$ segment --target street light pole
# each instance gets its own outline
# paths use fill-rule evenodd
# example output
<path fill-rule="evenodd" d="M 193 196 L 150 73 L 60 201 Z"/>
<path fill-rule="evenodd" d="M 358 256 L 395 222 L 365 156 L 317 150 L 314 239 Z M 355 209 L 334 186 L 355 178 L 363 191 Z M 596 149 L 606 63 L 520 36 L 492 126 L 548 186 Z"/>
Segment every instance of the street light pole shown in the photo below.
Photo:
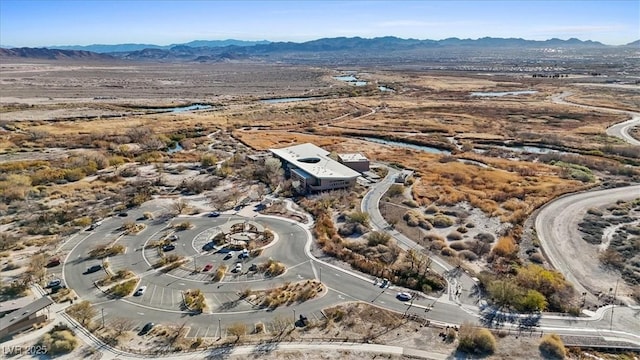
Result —
<path fill-rule="evenodd" d="M 322 268 L 320 266 L 319 268 L 319 278 L 320 284 L 322 282 L 321 277 L 321 272 Z"/>
<path fill-rule="evenodd" d="M 614 293 L 612 310 L 610 322 L 610 330 L 612 330 L 612 326 L 614 314 L 617 292 L 618 284 L 618 280 L 620 279 L 617 279 Z"/>
<path fill-rule="evenodd" d="M 221 339 L 222 335 L 221 332 L 221 320 L 222 319 L 218 318 L 219 327 L 218 328 L 219 338 L 217 339 Z"/>
<path fill-rule="evenodd" d="M 295 330 L 296 316 L 296 311 L 294 307 L 293 310 L 293 324 Z"/>

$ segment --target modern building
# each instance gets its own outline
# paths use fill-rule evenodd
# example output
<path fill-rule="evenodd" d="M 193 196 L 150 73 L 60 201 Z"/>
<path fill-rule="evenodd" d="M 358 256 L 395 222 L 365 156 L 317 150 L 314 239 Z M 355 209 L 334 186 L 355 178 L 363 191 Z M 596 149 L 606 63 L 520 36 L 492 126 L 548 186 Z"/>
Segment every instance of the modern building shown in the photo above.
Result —
<path fill-rule="evenodd" d="M 21 308 L 13 311 L 0 318 L 0 339 L 10 336 L 27 329 L 46 320 L 47 316 L 40 312 L 54 303 L 54 302 L 50 297 L 46 296 L 36 300 Z"/>
<path fill-rule="evenodd" d="M 294 182 L 295 187 L 302 193 L 316 192 L 350 187 L 354 185 L 360 173 L 334 160 L 328 156 L 329 152 L 311 143 L 305 143 L 284 148 L 276 149 L 270 149 L 271 153 L 277 157 L 282 161 L 285 171 L 285 175 L 289 176 Z"/>
<path fill-rule="evenodd" d="M 346 154 L 338 154 L 338 161 L 348 167 L 358 172 L 363 173 L 369 171 L 369 161 L 363 154 L 359 153 L 350 153 Z"/>

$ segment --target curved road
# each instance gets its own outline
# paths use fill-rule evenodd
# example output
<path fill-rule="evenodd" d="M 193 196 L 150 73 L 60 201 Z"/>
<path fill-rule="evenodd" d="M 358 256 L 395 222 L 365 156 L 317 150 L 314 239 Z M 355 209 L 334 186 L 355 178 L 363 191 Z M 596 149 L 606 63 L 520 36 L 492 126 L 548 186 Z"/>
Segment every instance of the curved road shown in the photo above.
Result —
<path fill-rule="evenodd" d="M 252 259 L 249 263 L 260 263 L 271 257 L 287 265 L 287 272 L 273 279 L 228 273 L 221 283 L 210 282 L 211 275 L 178 269 L 165 274 L 151 268 L 155 249 L 141 249 L 147 240 L 158 240 L 167 230 L 167 223 L 145 221 L 147 228 L 139 234 L 122 236 L 117 229 L 131 217 L 136 218 L 146 211 L 161 212 L 161 208 L 144 207 L 130 211 L 127 218 L 110 218 L 92 232 L 81 232 L 62 247 L 69 253 L 61 274 L 68 286 L 74 289 L 80 298 L 94 303 L 101 312 L 96 320 L 100 321 L 103 310 L 107 323 L 114 318 L 128 314 L 135 322 L 134 328 L 139 328 L 147 322 L 179 324 L 186 321 L 191 328 L 189 336 L 218 336 L 225 326 L 240 321 L 248 323 L 262 322 L 268 325 L 277 314 L 292 321 L 294 312 L 298 315 L 303 314 L 312 319 L 322 318 L 322 309 L 348 301 L 362 301 L 399 312 L 405 312 L 410 305 L 394 299 L 397 289 L 382 289 L 373 283 L 373 279 L 335 266 L 314 258 L 309 251 L 312 238 L 309 230 L 290 220 L 259 216 L 253 219 L 277 233 L 279 238 L 276 243 L 264 251 L 260 258 Z M 87 259 L 87 253 L 98 244 L 105 244 L 115 242 L 126 247 L 126 253 L 109 258 L 111 270 L 129 269 L 141 278 L 139 286 L 148 286 L 145 295 L 138 297 L 129 296 L 121 299 L 111 299 L 95 286 L 94 282 L 106 276 L 104 271 L 84 275 L 85 269 L 101 261 Z M 247 288 L 254 290 L 265 289 L 279 286 L 288 281 L 293 282 L 320 278 L 328 290 L 323 296 L 303 303 L 280 307 L 273 311 L 259 308 L 239 298 L 238 294 Z M 201 246 L 192 244 L 191 239 L 197 238 L 199 234 L 220 225 L 235 216 L 222 215 L 218 218 L 196 217 L 178 217 L 174 222 L 190 221 L 195 225 L 193 229 L 181 232 L 174 252 L 191 260 L 185 267 L 191 269 L 194 257 L 199 268 L 210 262 L 216 268 L 222 262 L 232 267 L 236 259 L 224 260 L 224 254 L 205 253 L 199 250 Z M 457 324 L 476 319 L 472 311 L 460 311 L 459 306 L 445 300 L 434 305 L 428 314 L 431 320 Z M 211 312 L 195 315 L 181 309 L 182 291 L 199 287 L 204 293 Z M 433 300 L 417 299 L 411 307 L 410 312 L 425 316 L 425 309 L 431 306 Z"/>
<path fill-rule="evenodd" d="M 609 108 L 590 106 L 566 101 L 565 97 L 571 95 L 571 92 L 562 92 L 564 93 L 553 95 L 551 98 L 554 103 L 575 106 L 592 110 L 625 114 L 631 117 L 629 120 L 613 125 L 607 128 L 606 132 L 608 135 L 617 137 L 632 145 L 640 146 L 640 141 L 636 139 L 629 134 L 629 130 L 634 127 L 640 126 L 640 113 L 622 110 L 618 110 Z"/>
<path fill-rule="evenodd" d="M 640 185 L 624 187 L 579 193 L 561 197 L 543 207 L 535 220 L 535 227 L 542 247 L 551 264 L 571 282 L 579 293 L 588 292 L 591 301 L 598 301 L 592 293 L 600 291 L 606 291 L 620 277 L 616 274 L 602 271 L 599 265 L 597 248 L 588 245 L 583 241 L 577 225 L 582 219 L 588 208 L 611 204 L 618 200 L 628 201 L 640 197 Z"/>

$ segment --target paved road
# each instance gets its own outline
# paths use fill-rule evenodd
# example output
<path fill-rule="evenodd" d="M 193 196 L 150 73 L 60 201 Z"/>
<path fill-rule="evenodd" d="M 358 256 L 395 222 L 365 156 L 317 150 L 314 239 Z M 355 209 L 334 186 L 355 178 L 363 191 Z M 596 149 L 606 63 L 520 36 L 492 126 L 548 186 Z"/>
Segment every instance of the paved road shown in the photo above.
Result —
<path fill-rule="evenodd" d="M 640 146 L 640 141 L 634 138 L 629 134 L 629 130 L 634 127 L 640 126 L 640 113 L 634 112 L 601 107 L 597 107 L 569 102 L 564 99 L 572 93 L 568 92 L 564 92 L 552 96 L 552 101 L 559 104 L 570 105 L 593 110 L 606 112 L 621 113 L 630 116 L 629 120 L 613 125 L 607 128 L 606 132 L 608 135 L 617 137 L 632 145 Z"/>
<path fill-rule="evenodd" d="M 93 301 L 100 311 L 96 320 L 101 321 L 102 313 L 107 324 L 117 317 L 130 317 L 134 322 L 134 329 L 138 329 L 146 322 L 179 324 L 185 322 L 190 328 L 188 336 L 215 337 L 223 333 L 228 325 L 240 321 L 250 324 L 264 322 L 268 328 L 276 316 L 293 321 L 294 315 L 304 314 L 312 319 L 323 319 L 321 309 L 349 301 L 361 301 L 392 310 L 412 314 L 438 322 L 453 324 L 478 321 L 478 308 L 467 303 L 475 300 L 464 296 L 454 302 L 446 295 L 438 299 L 420 297 L 413 304 L 403 303 L 394 298 L 398 288 L 382 289 L 373 283 L 372 278 L 336 267 L 314 258 L 310 253 L 311 236 L 308 228 L 292 221 L 259 215 L 254 220 L 278 233 L 278 241 L 263 252 L 262 259 L 272 257 L 284 263 L 288 269 L 284 274 L 273 279 L 252 278 L 245 275 L 235 276 L 231 274 L 220 283 L 211 283 L 203 273 L 193 274 L 189 271 L 175 270 L 167 274 L 161 274 L 151 269 L 148 250 L 140 250 L 145 241 L 158 239 L 167 229 L 167 224 L 146 221 L 147 229 L 135 236 L 122 236 L 118 230 L 123 221 L 137 219 L 144 211 L 161 212 L 165 209 L 144 207 L 130 212 L 128 218 L 108 218 L 95 231 L 78 233 L 61 247 L 61 251 L 69 254 L 63 273 L 59 273 L 81 298 Z M 115 241 L 127 247 L 126 253 L 109 258 L 113 270 L 124 268 L 132 270 L 141 277 L 141 283 L 149 287 L 143 297 L 129 297 L 115 300 L 107 297 L 91 283 L 105 276 L 105 272 L 83 275 L 82 271 L 98 261 L 86 260 L 87 252 L 96 245 Z M 329 290 L 319 298 L 303 303 L 280 307 L 273 312 L 258 308 L 239 299 L 237 294 L 246 288 L 262 289 L 280 285 L 287 281 L 294 281 L 319 278 Z M 539 321 L 545 330 L 556 329 L 574 334 L 598 332 L 613 337 L 636 339 L 640 345 L 640 336 L 627 319 L 633 319 L 632 308 L 616 309 L 613 324 L 613 332 L 609 332 L 606 321 L 602 322 L 602 314 L 598 317 L 577 319 L 564 317 L 558 318 L 545 316 Z M 224 215 L 219 218 L 193 217 L 176 219 L 174 222 L 191 221 L 195 228 L 181 233 L 175 252 L 192 259 L 202 266 L 206 263 L 217 264 L 236 260 L 224 260 L 221 254 L 203 253 L 199 246 L 194 246 L 191 240 L 229 220 L 238 217 L 234 215 Z M 205 294 L 211 311 L 207 313 L 194 315 L 180 308 L 181 291 L 190 288 L 201 288 Z M 372 222 L 378 226 L 384 226 L 373 211 Z M 374 193 L 380 194 L 384 186 L 390 185 L 387 178 Z M 411 247 L 411 240 L 400 238 L 400 244 Z M 365 202 L 378 202 L 370 194 Z M 261 262 L 260 258 L 251 261 Z"/>
<path fill-rule="evenodd" d="M 346 271 L 313 258 L 310 253 L 310 234 L 307 229 L 293 222 L 261 216 L 253 219 L 278 234 L 278 240 L 274 245 L 266 249 L 260 257 L 249 261 L 259 263 L 271 257 L 284 263 L 288 269 L 284 274 L 272 279 L 229 273 L 221 283 L 210 282 L 210 275 L 177 269 L 166 274 L 157 272 L 151 268 L 155 249 L 142 249 L 143 244 L 151 240 L 156 240 L 169 232 L 168 223 L 145 221 L 147 228 L 137 235 L 121 235 L 118 229 L 123 222 L 138 218 L 144 211 L 161 212 L 161 208 L 142 208 L 130 212 L 127 218 L 109 218 L 93 231 L 80 233 L 65 244 L 61 251 L 68 251 L 68 258 L 63 267 L 63 273 L 53 276 L 63 276 L 67 284 L 77 292 L 80 297 L 96 304 L 101 311 L 97 320 L 101 321 L 103 312 L 107 323 L 117 317 L 128 315 L 135 320 L 135 328 L 140 328 L 145 322 L 168 323 L 187 322 L 191 328 L 189 336 L 217 336 L 229 324 L 240 321 L 251 323 L 264 322 L 268 326 L 276 314 L 293 320 L 293 313 L 304 314 L 312 319 L 321 319 L 324 308 L 348 301 L 362 301 L 401 312 L 406 311 L 410 304 L 398 301 L 395 297 L 398 288 L 382 289 L 375 285 L 372 278 Z M 99 244 L 107 244 L 115 242 L 126 247 L 126 253 L 109 258 L 111 270 L 130 269 L 141 277 L 139 286 L 148 286 L 145 295 L 138 297 L 129 297 L 115 300 L 108 297 L 92 283 L 106 276 L 104 271 L 88 274 L 82 274 L 90 266 L 101 262 L 97 260 L 88 260 L 86 256 L 91 249 Z M 329 288 L 325 295 L 315 300 L 289 306 L 284 306 L 270 312 L 239 299 L 238 293 L 247 288 L 254 290 L 276 287 L 288 281 L 294 282 L 306 279 L 320 279 Z M 203 232 L 213 229 L 227 221 L 240 218 L 233 215 L 223 215 L 218 218 L 196 217 L 181 217 L 173 222 L 190 221 L 195 227 L 181 233 L 174 252 L 189 259 L 196 259 L 199 268 L 210 262 L 215 268 L 221 263 L 234 264 L 236 260 L 224 260 L 224 255 L 204 252 L 190 241 Z M 475 320 L 472 312 L 460 311 L 458 305 L 442 300 L 423 298 L 415 301 L 409 310 L 437 321 L 456 323 Z M 182 291 L 195 288 L 203 290 L 211 312 L 194 316 L 181 308 Z M 435 302 L 433 307 L 427 314 L 424 310 Z M 192 262 L 185 266 L 190 269 Z"/>
<path fill-rule="evenodd" d="M 463 271 L 457 271 L 449 264 L 444 260 L 423 247 L 396 230 L 390 230 L 390 227 L 380 212 L 379 207 L 380 200 L 392 184 L 394 184 L 395 179 L 400 172 L 393 168 L 387 166 L 388 172 L 386 177 L 372 187 L 369 192 L 365 195 L 361 203 L 361 210 L 369 214 L 370 218 L 370 223 L 375 230 L 386 232 L 393 236 L 396 240 L 399 246 L 405 250 L 413 249 L 428 254 L 432 261 L 432 268 L 447 279 L 448 285 L 447 293 L 449 300 L 458 303 L 470 305 L 474 305 L 479 301 L 477 297 L 471 295 L 476 284 L 472 277 Z M 455 295 L 460 288 L 459 296 Z"/>
<path fill-rule="evenodd" d="M 618 278 L 617 274 L 604 273 L 599 267 L 597 259 L 597 251 L 586 247 L 577 228 L 587 209 L 613 203 L 618 200 L 632 200 L 640 196 L 640 185 L 632 186 L 574 194 L 557 199 L 543 207 L 535 220 L 535 227 L 543 249 L 551 264 L 571 282 L 579 293 L 588 292 L 591 301 L 598 301 L 592 293 L 602 289 L 603 283 L 614 284 Z"/>

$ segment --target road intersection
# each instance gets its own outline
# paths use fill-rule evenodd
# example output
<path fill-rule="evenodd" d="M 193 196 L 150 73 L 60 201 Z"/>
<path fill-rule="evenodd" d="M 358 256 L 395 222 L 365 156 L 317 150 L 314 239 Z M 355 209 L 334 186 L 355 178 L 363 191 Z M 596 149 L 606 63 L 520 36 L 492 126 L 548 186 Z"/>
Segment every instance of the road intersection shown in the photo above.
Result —
<path fill-rule="evenodd" d="M 189 271 L 191 262 L 183 268 L 166 273 L 156 271 L 144 256 L 144 244 L 168 231 L 170 223 L 150 220 L 137 220 L 146 224 L 146 229 L 136 235 L 122 235 L 119 229 L 125 220 L 118 217 L 107 219 L 95 230 L 78 234 L 62 246 L 61 251 L 68 253 L 61 275 L 69 287 L 74 289 L 82 300 L 89 300 L 100 310 L 97 320 L 104 315 L 107 323 L 118 317 L 128 317 L 134 321 L 134 330 L 148 322 L 180 324 L 185 322 L 189 328 L 188 337 L 216 337 L 223 334 L 227 326 L 237 322 L 252 324 L 263 322 L 269 330 L 269 324 L 276 316 L 293 321 L 293 310 L 312 319 L 323 319 L 322 309 L 349 301 L 361 301 L 383 308 L 420 317 L 435 322 L 453 325 L 480 320 L 479 310 L 470 294 L 475 283 L 469 275 L 461 273 L 458 278 L 463 290 L 463 296 L 455 298 L 448 293 L 437 299 L 422 295 L 410 305 L 395 299 L 395 293 L 406 289 L 381 289 L 372 278 L 316 258 L 310 252 L 312 238 L 308 226 L 294 221 L 268 216 L 257 216 L 252 218 L 277 234 L 277 242 L 264 251 L 260 258 L 253 259 L 248 262 L 260 262 L 270 257 L 286 264 L 287 272 L 275 278 L 230 274 L 218 283 L 210 281 L 210 275 Z M 578 335 L 603 336 L 635 342 L 640 346 L 640 331 L 635 331 L 630 308 L 616 309 L 612 330 L 609 330 L 609 308 L 605 308 L 588 318 L 542 316 L 539 320 L 539 330 Z M 97 245 L 115 242 L 126 247 L 126 253 L 109 258 L 112 270 L 129 269 L 140 277 L 140 285 L 148 286 L 145 295 L 138 297 L 110 298 L 93 283 L 106 275 L 103 271 L 91 274 L 83 274 L 87 267 L 98 261 L 86 259 L 89 251 Z M 282 306 L 272 311 L 258 307 L 240 299 L 239 293 L 248 288 L 255 290 L 279 286 L 285 283 L 319 278 L 328 290 L 318 298 L 290 306 Z M 230 213 L 214 219 L 201 216 L 175 218 L 174 222 L 190 221 L 194 228 L 181 232 L 174 251 L 190 260 L 195 258 L 198 264 L 212 263 L 215 267 L 221 263 L 234 263 L 236 259 L 224 260 L 224 255 L 204 251 L 190 243 L 202 232 L 216 227 L 227 221 L 244 218 Z M 183 290 L 199 288 L 204 292 L 210 311 L 196 315 L 181 307 Z M 159 212 L 163 209 L 144 206 L 129 212 L 129 218 L 141 219 L 142 212 Z M 370 194 L 382 194 L 393 172 L 372 190 Z M 394 233 L 400 244 L 414 248 L 413 242 Z M 373 224 L 382 224 L 374 210 L 371 214 Z M 363 203 L 379 201 L 369 195 Z M 442 266 L 441 271 L 449 264 L 435 265 Z"/>

